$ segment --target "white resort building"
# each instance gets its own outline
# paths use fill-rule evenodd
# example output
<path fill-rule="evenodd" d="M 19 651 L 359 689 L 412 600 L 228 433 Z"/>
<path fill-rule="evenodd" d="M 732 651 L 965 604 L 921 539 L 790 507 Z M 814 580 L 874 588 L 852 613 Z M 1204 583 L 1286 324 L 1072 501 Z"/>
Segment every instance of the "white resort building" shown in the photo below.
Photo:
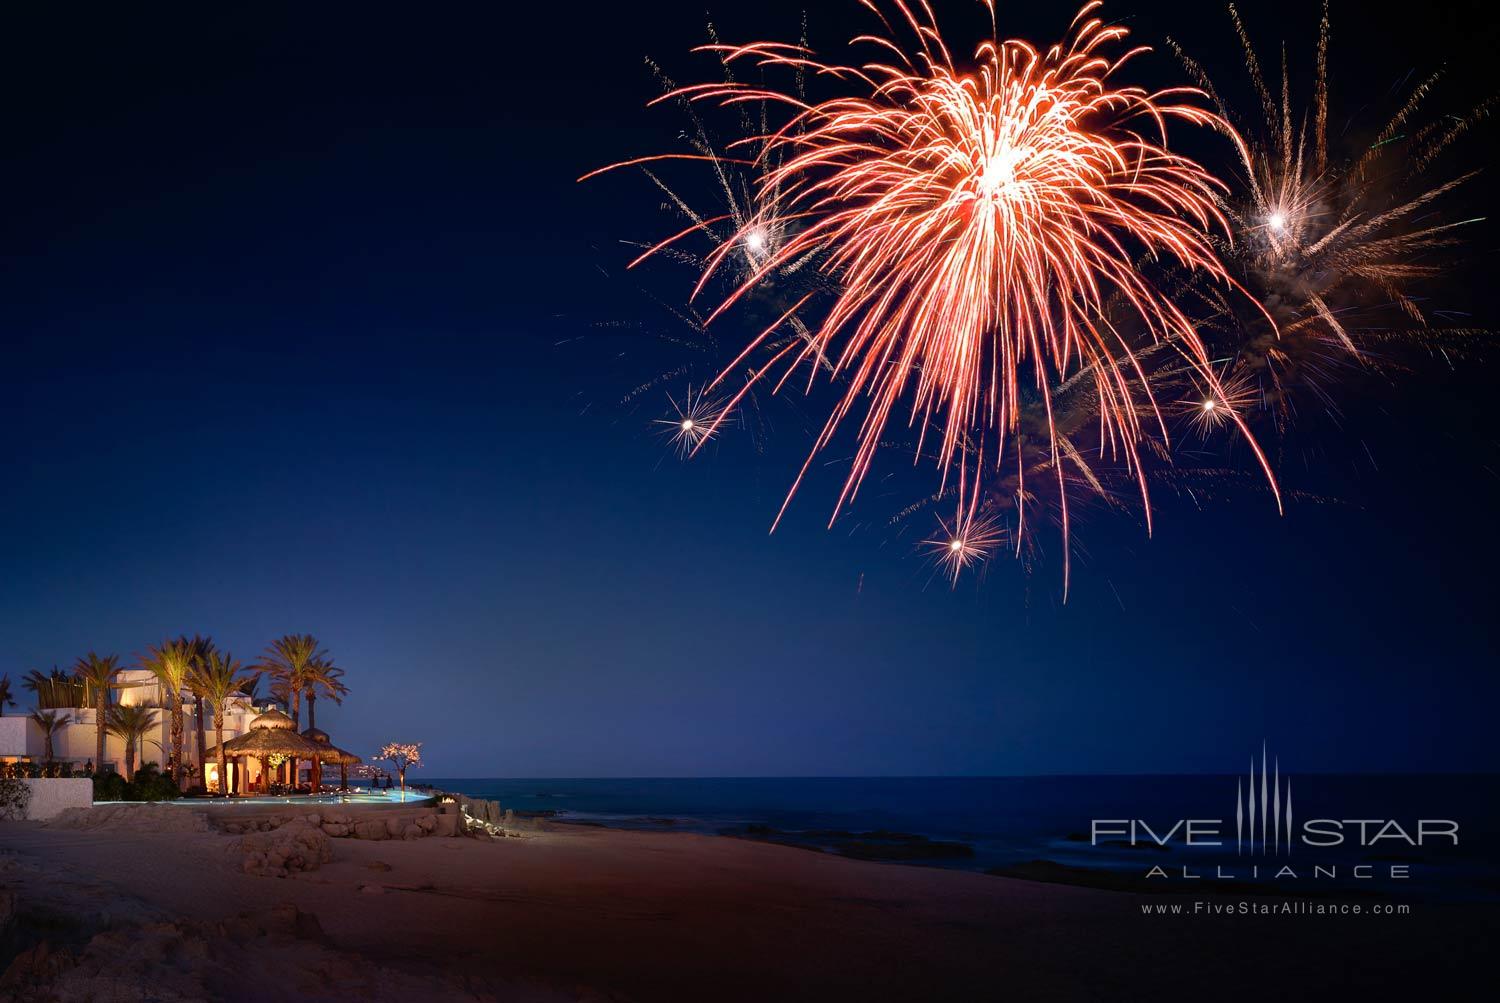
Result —
<path fill-rule="evenodd" d="M 244 794 L 264 790 L 268 783 L 295 787 L 321 780 L 321 766 L 357 764 L 359 758 L 332 747 L 327 734 L 313 727 L 298 733 L 291 718 L 276 709 L 258 709 L 248 694 L 230 697 L 222 727 L 230 793 Z M 70 765 L 70 770 L 124 773 L 127 760 L 125 742 L 120 736 L 106 732 L 103 762 L 95 763 L 97 748 L 96 707 L 57 707 L 49 709 L 68 722 L 53 734 L 51 760 Z M 158 709 L 158 720 L 132 757 L 137 767 L 150 761 L 165 766 L 171 756 L 171 715 L 165 694 L 149 670 L 131 669 L 119 672 L 112 701 L 115 706 L 148 706 Z M 184 726 L 183 753 L 189 776 L 183 787 L 204 786 L 211 792 L 220 791 L 217 740 L 210 709 L 205 709 L 201 744 L 194 701 L 183 702 Z M 12 713 L 0 717 L 0 764 L 22 762 L 43 763 L 47 757 L 44 731 L 29 715 Z"/>

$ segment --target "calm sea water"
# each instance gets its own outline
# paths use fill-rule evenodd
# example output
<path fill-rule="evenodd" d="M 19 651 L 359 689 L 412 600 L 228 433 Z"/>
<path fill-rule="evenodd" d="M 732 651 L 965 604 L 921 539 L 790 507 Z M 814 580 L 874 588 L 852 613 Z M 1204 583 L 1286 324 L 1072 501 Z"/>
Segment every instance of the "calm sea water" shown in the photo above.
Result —
<path fill-rule="evenodd" d="M 1382 876 L 1394 865 L 1410 865 L 1410 878 L 1379 880 L 1380 890 L 1436 893 L 1449 898 L 1500 899 L 1500 775 L 1311 775 L 1288 778 L 1297 819 L 1392 819 L 1414 834 L 1416 819 L 1453 819 L 1460 824 L 1459 845 L 1414 846 L 1392 837 L 1367 848 L 1314 849 L 1298 845 L 1290 853 L 1236 854 L 1234 825 L 1238 784 L 1247 785 L 1247 777 L 1192 775 L 957 778 L 860 778 L 422 779 L 435 787 L 490 800 L 523 812 L 556 811 L 558 819 L 623 828 L 744 835 L 753 826 L 771 828 L 770 838 L 813 844 L 829 843 L 831 833 L 902 832 L 972 846 L 974 856 L 930 863 L 982 870 L 1044 859 L 1064 865 L 1141 873 L 1156 864 L 1175 875 L 1220 867 L 1241 877 L 1250 863 L 1259 863 L 1263 876 L 1286 864 L 1309 871 L 1314 864 L 1337 864 L 1343 873 L 1335 883 L 1347 884 L 1355 865 L 1366 865 Z M 1088 843 L 1091 819 L 1133 819 L 1163 830 L 1179 819 L 1225 819 L 1228 842 L 1220 848 L 1188 847 L 1174 840 L 1167 851 Z"/>

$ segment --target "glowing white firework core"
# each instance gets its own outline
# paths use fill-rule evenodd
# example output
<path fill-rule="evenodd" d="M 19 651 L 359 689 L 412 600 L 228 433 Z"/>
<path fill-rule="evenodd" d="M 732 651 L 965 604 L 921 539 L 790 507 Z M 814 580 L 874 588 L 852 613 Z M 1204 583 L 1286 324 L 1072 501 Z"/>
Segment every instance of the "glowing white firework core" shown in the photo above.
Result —
<path fill-rule="evenodd" d="M 654 424 L 662 427 L 680 457 L 685 460 L 703 443 L 716 437 L 717 423 L 723 421 L 726 411 L 720 402 L 708 398 L 690 386 L 685 397 L 680 400 L 667 396 L 675 415 L 670 418 L 655 419 Z"/>
<path fill-rule="evenodd" d="M 1033 159 L 1034 153 L 1030 148 L 1010 144 L 1003 141 L 990 150 L 984 164 L 984 169 L 976 183 L 979 196 L 990 201 L 1020 198 L 1023 193 L 1022 186 L 1018 184 L 1018 172 Z"/>
<path fill-rule="evenodd" d="M 1287 219 L 1286 214 L 1280 211 L 1276 211 L 1271 214 L 1268 219 L 1268 224 L 1273 231 L 1280 232 L 1286 231 L 1287 223 Z"/>
<path fill-rule="evenodd" d="M 767 248 L 767 237 L 763 230 L 757 228 L 751 230 L 746 234 L 745 241 L 747 247 L 753 254 L 760 254 Z"/>

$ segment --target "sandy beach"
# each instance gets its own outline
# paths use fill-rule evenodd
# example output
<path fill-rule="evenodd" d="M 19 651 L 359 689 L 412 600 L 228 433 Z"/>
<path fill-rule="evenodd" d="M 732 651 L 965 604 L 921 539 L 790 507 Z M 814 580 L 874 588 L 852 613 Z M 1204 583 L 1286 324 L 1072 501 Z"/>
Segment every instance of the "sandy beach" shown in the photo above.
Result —
<path fill-rule="evenodd" d="M 712 1000 L 954 999 L 1095 1000 L 1173 998 L 1191 988 L 1223 999 L 1310 998 L 1332 992 L 1380 999 L 1421 986 L 1427 998 L 1456 998 L 1433 989 L 1478 963 L 1494 931 L 1493 910 L 1414 904 L 1413 915 L 1341 917 L 1147 917 L 1137 896 L 922 867 L 852 861 L 810 851 L 714 836 L 631 832 L 553 824 L 507 839 L 332 840 L 335 858 L 317 870 L 282 878 L 242 873 L 225 854 L 231 837 L 219 832 L 86 831 L 15 822 L 0 824 L 0 880 L 15 914 L 7 955 L 27 949 L 3 990 L 11 999 L 329 999 Z"/>

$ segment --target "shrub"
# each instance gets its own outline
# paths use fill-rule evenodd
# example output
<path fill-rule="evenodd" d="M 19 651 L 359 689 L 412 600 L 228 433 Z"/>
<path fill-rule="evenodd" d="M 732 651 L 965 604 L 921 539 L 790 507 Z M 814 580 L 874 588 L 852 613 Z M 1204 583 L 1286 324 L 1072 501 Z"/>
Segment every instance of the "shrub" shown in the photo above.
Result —
<path fill-rule="evenodd" d="M 136 771 L 133 779 L 127 786 L 127 800 L 156 802 L 181 798 L 182 793 L 170 777 L 161 773 L 156 763 L 147 763 Z"/>
<path fill-rule="evenodd" d="M 136 770 L 133 779 L 128 782 L 119 774 L 110 772 L 93 775 L 94 801 L 144 801 L 153 802 L 179 799 L 183 794 L 169 776 L 162 774 L 156 763 L 147 763 Z"/>
<path fill-rule="evenodd" d="M 0 780 L 0 818 L 11 819 L 22 819 L 26 818 L 32 792 L 29 786 L 19 779 L 7 777 Z"/>
<path fill-rule="evenodd" d="M 101 772 L 93 775 L 93 800 L 98 801 L 118 801 L 127 800 L 127 783 L 120 774 L 112 772 Z"/>

